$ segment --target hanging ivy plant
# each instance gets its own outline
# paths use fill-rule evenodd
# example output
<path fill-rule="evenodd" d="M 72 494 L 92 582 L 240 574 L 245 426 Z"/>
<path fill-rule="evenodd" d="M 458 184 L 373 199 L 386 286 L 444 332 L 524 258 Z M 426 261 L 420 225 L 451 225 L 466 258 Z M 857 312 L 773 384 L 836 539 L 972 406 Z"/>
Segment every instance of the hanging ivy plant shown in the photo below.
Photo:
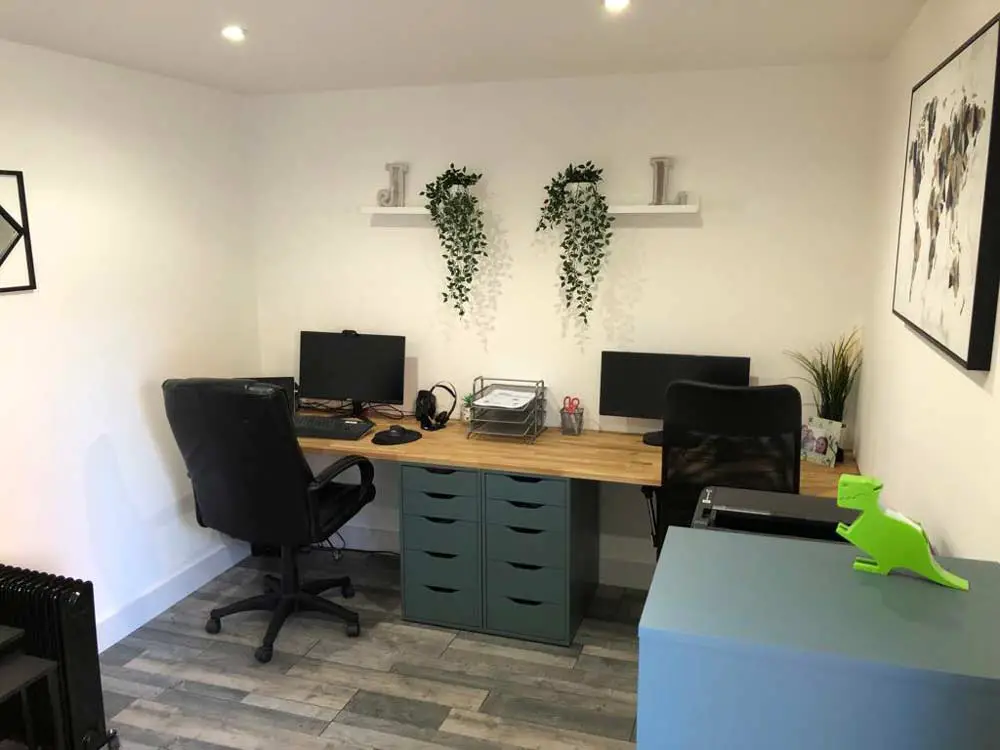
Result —
<path fill-rule="evenodd" d="M 452 163 L 449 168 L 434 181 L 428 184 L 421 193 L 427 200 L 426 206 L 437 229 L 447 269 L 446 290 L 441 294 L 445 303 L 451 303 L 460 317 L 464 317 L 469 300 L 471 285 L 477 273 L 481 259 L 487 254 L 487 240 L 484 229 L 483 212 L 478 199 L 470 190 L 483 176 L 479 173 L 469 172 L 467 168 L 458 169 Z"/>
<path fill-rule="evenodd" d="M 611 229 L 614 218 L 610 216 L 607 200 L 597 187 L 603 178 L 603 171 L 589 161 L 580 165 L 571 165 L 554 177 L 546 189 L 546 196 L 536 232 L 562 230 L 560 284 L 567 309 L 573 310 L 586 326 L 589 321 L 589 316 L 593 309 L 594 294 L 609 246 L 613 236 Z"/>

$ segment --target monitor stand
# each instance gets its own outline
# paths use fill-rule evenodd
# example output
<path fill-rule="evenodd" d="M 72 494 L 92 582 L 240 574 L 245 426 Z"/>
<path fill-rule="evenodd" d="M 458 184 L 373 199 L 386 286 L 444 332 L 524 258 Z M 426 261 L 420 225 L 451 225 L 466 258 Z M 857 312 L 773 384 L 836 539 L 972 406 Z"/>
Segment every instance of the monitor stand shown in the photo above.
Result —
<path fill-rule="evenodd" d="M 664 435 L 663 431 L 652 431 L 644 434 L 642 438 L 643 443 L 651 446 L 662 447 Z"/>
<path fill-rule="evenodd" d="M 352 400 L 351 402 L 352 412 L 351 417 L 357 419 L 363 419 L 364 417 L 365 403 L 361 401 L 356 401 Z"/>

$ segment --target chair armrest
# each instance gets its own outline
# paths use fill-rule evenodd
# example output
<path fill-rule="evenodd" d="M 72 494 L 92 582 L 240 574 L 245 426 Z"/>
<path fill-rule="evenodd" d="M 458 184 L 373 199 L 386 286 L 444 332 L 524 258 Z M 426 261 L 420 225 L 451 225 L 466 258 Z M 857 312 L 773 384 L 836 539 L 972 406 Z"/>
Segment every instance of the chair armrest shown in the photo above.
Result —
<path fill-rule="evenodd" d="M 309 489 L 315 490 L 321 488 L 346 471 L 354 466 L 358 466 L 361 476 L 361 485 L 372 485 L 374 478 L 374 468 L 370 460 L 364 457 L 355 455 L 342 458 L 327 467 L 315 477 Z"/>

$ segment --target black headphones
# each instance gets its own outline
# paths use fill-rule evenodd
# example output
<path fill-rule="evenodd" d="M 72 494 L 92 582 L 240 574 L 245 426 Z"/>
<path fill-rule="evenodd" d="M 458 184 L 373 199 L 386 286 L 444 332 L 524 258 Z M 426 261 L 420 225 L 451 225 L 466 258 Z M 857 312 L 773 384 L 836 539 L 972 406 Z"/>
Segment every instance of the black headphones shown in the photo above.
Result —
<path fill-rule="evenodd" d="M 420 390 L 417 395 L 414 410 L 414 415 L 419 422 L 421 427 L 425 431 L 436 431 L 444 428 L 450 419 L 457 405 L 457 392 L 452 384 L 445 382 L 438 382 L 429 390 Z M 450 409 L 446 412 L 437 412 L 437 400 L 433 392 L 440 389 L 451 395 L 452 401 Z"/>

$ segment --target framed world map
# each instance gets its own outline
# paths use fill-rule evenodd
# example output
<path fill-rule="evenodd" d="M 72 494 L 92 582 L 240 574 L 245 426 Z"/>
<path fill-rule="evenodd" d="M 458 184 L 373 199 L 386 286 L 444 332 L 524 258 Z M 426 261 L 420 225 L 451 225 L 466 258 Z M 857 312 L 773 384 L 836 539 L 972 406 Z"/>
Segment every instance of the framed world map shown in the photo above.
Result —
<path fill-rule="evenodd" d="M 1000 24 L 996 18 L 913 88 L 893 299 L 893 312 L 952 358 L 970 370 L 989 370 L 991 365 L 1000 275 L 1000 140 L 993 135 L 1000 102 L 998 63 Z"/>

